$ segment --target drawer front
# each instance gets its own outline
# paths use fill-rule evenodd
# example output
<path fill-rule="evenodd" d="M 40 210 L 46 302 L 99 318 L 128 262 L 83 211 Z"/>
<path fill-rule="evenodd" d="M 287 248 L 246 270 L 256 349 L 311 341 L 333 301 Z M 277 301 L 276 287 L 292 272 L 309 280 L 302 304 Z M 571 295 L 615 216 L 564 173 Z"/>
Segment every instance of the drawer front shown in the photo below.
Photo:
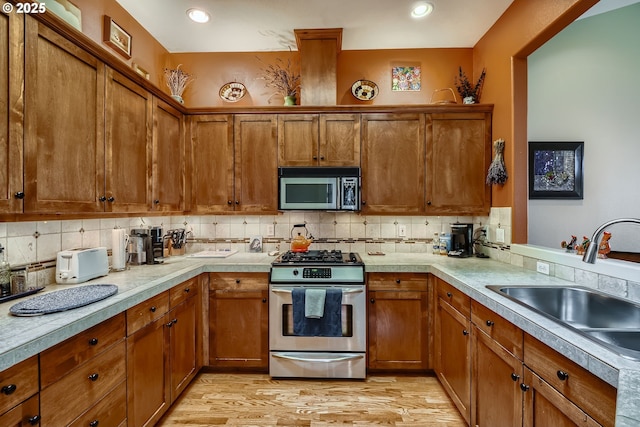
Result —
<path fill-rule="evenodd" d="M 438 297 L 446 301 L 468 319 L 470 318 L 470 307 L 471 301 L 470 297 L 439 278 L 433 276 L 436 282 L 436 290 Z"/>
<path fill-rule="evenodd" d="M 69 427 L 84 427 L 93 425 L 98 426 L 117 426 L 126 421 L 126 381 L 118 385 L 94 406 L 88 410 L 74 421 Z"/>
<path fill-rule="evenodd" d="M 529 335 L 525 333 L 524 342 L 524 363 L 533 371 L 562 394 L 605 427 L 614 425 L 616 396 L 617 392 L 615 388 L 589 372 L 583 368 Z"/>
<path fill-rule="evenodd" d="M 87 330 L 76 335 L 53 347 L 42 352 L 40 356 L 41 374 L 41 387 L 45 388 L 77 367 L 103 351 L 125 337 L 125 314 L 121 313 Z"/>
<path fill-rule="evenodd" d="M 0 373 L 0 414 L 2 414 L 38 392 L 39 387 L 38 376 L 38 357 L 34 356 L 1 372 Z"/>
<path fill-rule="evenodd" d="M 376 291 L 376 290 L 423 291 L 427 290 L 427 274 L 413 273 L 367 273 L 367 286 L 369 290 Z"/>
<path fill-rule="evenodd" d="M 267 290 L 269 278 L 267 273 L 210 273 L 210 277 L 209 290 Z"/>
<path fill-rule="evenodd" d="M 523 356 L 523 331 L 519 328 L 476 301 L 471 301 L 471 320 L 477 327 L 493 339 L 519 359 L 522 360 Z"/>
<path fill-rule="evenodd" d="M 146 325 L 165 315 L 169 309 L 169 291 L 166 291 L 139 304 L 127 310 L 126 314 L 127 322 L 127 336 L 129 336 Z"/>
<path fill-rule="evenodd" d="M 177 285 L 170 290 L 170 306 L 171 308 L 175 307 L 179 305 L 187 299 L 194 296 L 198 294 L 199 290 L 199 277 L 195 277 Z"/>
<path fill-rule="evenodd" d="M 47 388 L 42 390 L 40 394 L 41 404 L 42 426 L 58 426 L 67 425 L 95 404 L 117 385 L 123 383 L 126 377 L 126 353 L 125 340 L 97 356 Z"/>
<path fill-rule="evenodd" d="M 11 426 L 26 426 L 39 425 L 38 422 L 40 418 L 39 413 L 39 396 L 35 395 L 26 401 L 22 403 L 5 413 L 0 412 L 0 426 L 6 427 Z"/>

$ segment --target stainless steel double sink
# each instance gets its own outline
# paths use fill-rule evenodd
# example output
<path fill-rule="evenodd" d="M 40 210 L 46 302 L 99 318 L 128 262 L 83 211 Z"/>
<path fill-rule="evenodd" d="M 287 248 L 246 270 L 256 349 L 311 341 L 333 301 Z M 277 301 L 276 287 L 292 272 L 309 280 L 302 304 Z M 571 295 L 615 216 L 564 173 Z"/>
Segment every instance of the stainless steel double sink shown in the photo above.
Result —
<path fill-rule="evenodd" d="M 597 342 L 624 357 L 640 361 L 640 305 L 589 288 L 578 286 L 563 287 L 559 286 L 507 286 L 493 285 L 486 287 L 500 294 L 559 323 L 572 328 L 584 336 Z"/>

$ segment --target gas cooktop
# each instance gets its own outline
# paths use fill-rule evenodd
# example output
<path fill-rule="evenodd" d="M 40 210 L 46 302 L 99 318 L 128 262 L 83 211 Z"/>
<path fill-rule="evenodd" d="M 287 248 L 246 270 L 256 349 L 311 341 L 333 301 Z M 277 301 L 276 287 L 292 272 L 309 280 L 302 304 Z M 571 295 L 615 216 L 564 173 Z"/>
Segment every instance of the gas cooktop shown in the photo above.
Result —
<path fill-rule="evenodd" d="M 273 265 L 282 265 L 297 264 L 316 265 L 320 264 L 325 265 L 362 265 L 363 263 L 361 258 L 356 252 L 344 253 L 339 250 L 311 250 L 306 252 L 295 252 L 289 251 L 279 256 L 273 263 Z"/>

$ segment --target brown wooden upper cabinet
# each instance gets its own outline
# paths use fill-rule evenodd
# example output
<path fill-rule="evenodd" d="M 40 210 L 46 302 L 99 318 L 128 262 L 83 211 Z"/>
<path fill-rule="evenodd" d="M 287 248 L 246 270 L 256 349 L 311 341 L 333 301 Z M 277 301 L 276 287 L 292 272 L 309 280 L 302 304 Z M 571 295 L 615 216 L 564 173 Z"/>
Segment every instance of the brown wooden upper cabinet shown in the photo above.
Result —
<path fill-rule="evenodd" d="M 428 173 L 426 183 L 426 214 L 463 215 L 488 215 L 491 204 L 491 186 L 485 184 L 486 175 L 491 162 L 491 112 L 487 112 L 426 114 L 426 169 Z"/>
<path fill-rule="evenodd" d="M 392 213 L 415 214 L 423 212 L 424 208 L 425 166 L 425 115 L 417 113 L 397 114 L 388 113 L 362 114 L 362 210 L 363 214 L 380 213 Z"/>
<path fill-rule="evenodd" d="M 28 15 L 25 24 L 25 75 L 24 162 L 25 178 L 24 211 L 41 213 L 94 212 L 104 211 L 105 183 L 104 117 L 105 93 L 104 64 L 96 58 Z M 125 165 L 120 165 L 121 169 L 125 174 Z"/>
<path fill-rule="evenodd" d="M 0 54 L 0 98 L 6 101 L 0 103 L 0 212 L 7 213 L 22 212 L 24 195 L 23 180 L 23 133 L 22 118 L 23 114 L 24 52 L 22 48 L 24 25 L 24 16 L 16 13 L 0 14 L 0 39 L 4 41 Z"/>
<path fill-rule="evenodd" d="M 183 120 L 182 114 L 170 105 L 154 97 L 153 102 L 153 121 L 152 168 L 151 175 L 153 179 L 152 196 L 152 209 L 156 211 L 169 212 L 183 211 L 185 207 L 185 160 Z"/>
<path fill-rule="evenodd" d="M 360 114 L 343 113 L 345 114 L 287 114 L 278 116 L 278 166 L 360 166 Z"/>

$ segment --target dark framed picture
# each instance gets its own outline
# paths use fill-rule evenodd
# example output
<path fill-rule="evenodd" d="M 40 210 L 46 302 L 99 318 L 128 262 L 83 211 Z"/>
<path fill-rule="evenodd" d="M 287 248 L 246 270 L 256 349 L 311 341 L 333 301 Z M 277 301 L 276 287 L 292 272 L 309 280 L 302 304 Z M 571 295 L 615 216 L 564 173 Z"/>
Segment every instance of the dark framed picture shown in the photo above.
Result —
<path fill-rule="evenodd" d="M 121 55 L 128 59 L 131 58 L 131 51 L 132 37 L 109 16 L 105 15 L 103 25 L 103 41 Z"/>
<path fill-rule="evenodd" d="M 529 199 L 583 199 L 583 160 L 584 142 L 529 142 L 528 158 L 529 162 Z"/>

